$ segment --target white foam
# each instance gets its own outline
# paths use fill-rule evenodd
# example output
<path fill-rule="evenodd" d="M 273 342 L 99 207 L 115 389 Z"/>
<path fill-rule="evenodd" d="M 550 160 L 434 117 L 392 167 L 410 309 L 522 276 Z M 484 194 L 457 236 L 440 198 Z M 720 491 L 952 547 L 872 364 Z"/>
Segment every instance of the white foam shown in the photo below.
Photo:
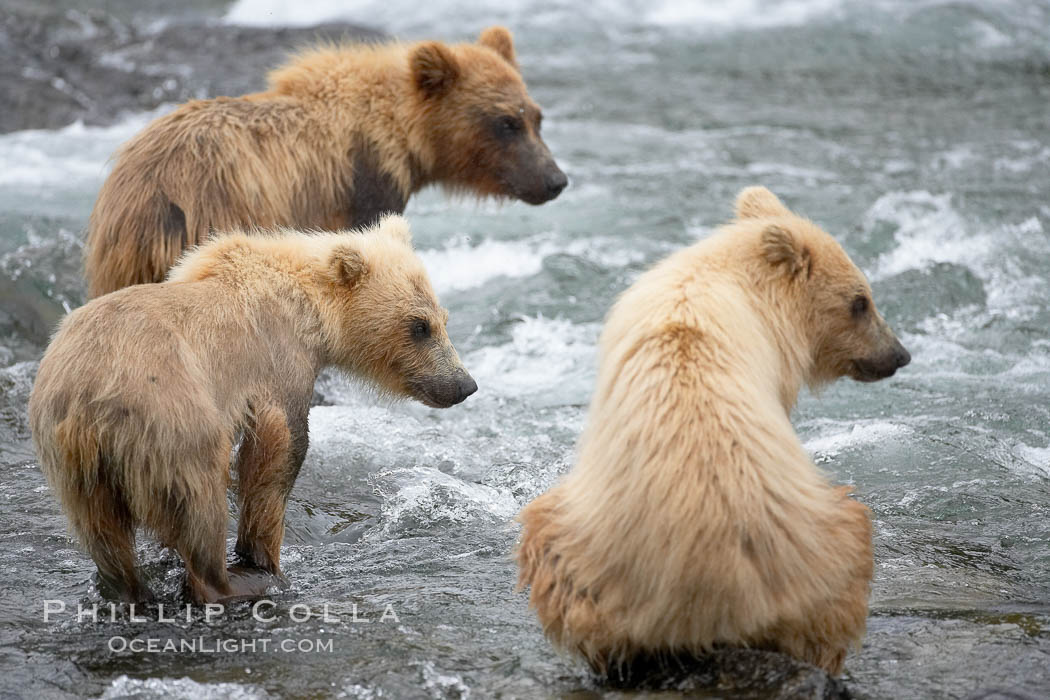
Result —
<path fill-rule="evenodd" d="M 966 166 L 978 157 L 971 145 L 962 145 L 960 146 L 955 146 L 940 153 L 932 159 L 933 164 L 940 169 L 952 169 L 957 170 Z"/>
<path fill-rule="evenodd" d="M 263 700 L 273 697 L 261 688 L 235 683 L 199 683 L 188 678 L 174 679 L 134 679 L 122 674 L 113 680 L 109 688 L 103 694 L 99 700 L 114 700 L 126 698 L 134 698 L 142 700 Z"/>
<path fill-rule="evenodd" d="M 109 161 L 120 145 L 139 131 L 152 119 L 171 107 L 167 106 L 154 111 L 135 115 L 115 125 L 104 127 L 88 127 L 79 122 L 57 130 L 25 130 L 0 136 L 0 209 L 33 215 L 45 211 L 49 214 L 81 217 L 89 210 L 108 171 Z"/>
<path fill-rule="evenodd" d="M 374 460 L 375 464 L 409 466 L 458 463 L 457 455 L 463 444 L 460 436 L 444 434 L 438 426 L 420 420 L 420 412 L 414 411 L 412 405 L 406 402 L 381 405 L 366 396 L 358 396 L 355 404 L 348 406 L 317 406 L 310 410 L 310 425 L 311 435 L 310 458 L 329 464 L 325 468 L 339 472 L 355 470 L 354 459 Z M 404 444 L 420 444 L 411 455 L 404 454 Z"/>
<path fill-rule="evenodd" d="M 475 246 L 468 244 L 452 244 L 444 248 L 417 251 L 423 261 L 436 292 L 468 289 L 479 286 L 492 279 L 503 276 L 513 278 L 528 277 L 541 271 L 543 258 L 558 249 L 549 243 L 536 244 L 525 241 L 506 241 L 486 240 Z"/>
<path fill-rule="evenodd" d="M 541 271 L 545 257 L 558 253 L 573 255 L 604 267 L 620 267 L 644 261 L 646 251 L 623 247 L 619 240 L 607 238 L 578 238 L 559 243 L 552 234 L 546 233 L 525 240 L 513 241 L 485 240 L 476 245 L 453 241 L 443 248 L 418 250 L 418 254 L 423 261 L 435 290 L 438 294 L 475 288 L 499 277 L 522 278 L 537 274 Z"/>
<path fill-rule="evenodd" d="M 939 314 L 921 321 L 919 328 L 922 332 L 902 335 L 901 340 L 913 355 L 913 368 L 920 368 L 924 376 L 960 380 L 972 377 L 972 367 L 993 363 L 1004 364 L 1007 360 L 998 352 L 985 348 L 972 348 L 953 339 L 965 337 L 972 327 L 972 316 L 959 315 L 955 317 Z"/>
<path fill-rule="evenodd" d="M 336 697 L 339 698 L 351 698 L 355 700 L 375 700 L 379 698 L 385 697 L 381 689 L 377 689 L 373 687 L 365 686 L 355 682 L 349 682 Z"/>
<path fill-rule="evenodd" d="M 1020 470 L 1030 476 L 1050 478 L 1050 446 L 1041 448 L 1034 447 L 1021 443 L 1014 447 L 1012 451 L 1014 456 L 1021 460 Z"/>
<path fill-rule="evenodd" d="M 871 420 L 854 422 L 848 429 L 842 429 L 842 423 L 834 423 L 835 428 L 817 437 L 807 440 L 804 444 L 805 449 L 819 458 L 827 458 L 836 456 L 847 451 L 912 434 L 912 430 L 904 425 L 885 421 Z"/>
<path fill-rule="evenodd" d="M 880 256 L 871 275 L 872 280 L 885 279 L 910 269 L 923 269 L 935 263 L 950 263 L 966 267 L 984 282 L 988 308 L 1013 319 L 1025 319 L 1038 312 L 1046 297 L 1048 284 L 1044 275 L 1027 274 L 1018 264 L 1018 256 L 1050 255 L 1050 240 L 1045 236 L 1039 218 L 1032 216 L 1017 223 L 1000 224 L 992 228 L 981 228 L 979 223 L 967 220 L 953 207 L 950 194 L 936 195 L 926 191 L 891 192 L 879 198 L 866 214 L 862 225 L 870 230 L 884 224 L 895 225 L 896 247 Z M 972 316 L 967 309 L 967 321 Z"/>
<path fill-rule="evenodd" d="M 81 188 L 103 178 L 107 161 L 119 145 L 139 131 L 150 121 L 172 107 L 166 106 L 154 111 L 135 115 L 115 125 L 104 127 L 88 127 L 79 121 L 58 130 L 24 130 L 0 136 L 0 185 L 7 186 L 37 187 L 45 185 L 58 185 L 65 189 Z"/>
<path fill-rule="evenodd" d="M 843 3 L 839 0 L 744 0 L 697 2 L 682 2 L 678 0 L 666 0 L 652 4 L 644 16 L 649 23 L 666 26 L 719 29 L 756 28 L 775 26 L 791 26 L 803 24 L 817 17 L 826 17 L 838 11 Z"/>
<path fill-rule="evenodd" d="M 637 248 L 623 247 L 623 240 L 612 238 L 578 238 L 570 241 L 562 247 L 562 252 L 579 257 L 604 267 L 621 267 L 642 262 L 647 258 L 646 251 Z"/>
<path fill-rule="evenodd" d="M 990 234 L 970 235 L 962 218 L 952 207 L 950 194 L 935 195 L 925 191 L 891 192 L 880 197 L 865 215 L 864 227 L 870 229 L 882 222 L 897 224 L 896 237 L 898 244 L 894 249 L 880 257 L 872 276 L 875 280 L 889 277 L 909 269 L 921 269 L 936 261 L 963 264 L 971 263 L 975 257 L 986 255 L 995 241 Z"/>
<path fill-rule="evenodd" d="M 466 700 L 471 696 L 471 691 L 461 676 L 454 674 L 447 674 L 439 672 L 432 661 L 423 661 L 422 668 L 425 688 L 429 691 L 432 697 L 439 698 L 458 698 L 462 700 Z"/>
<path fill-rule="evenodd" d="M 482 347 L 465 358 L 465 362 L 479 383 L 502 395 L 518 396 L 544 394 L 548 402 L 561 403 L 581 403 L 585 401 L 594 375 L 595 347 L 600 328 L 598 324 L 577 325 L 563 319 L 549 319 L 540 316 L 522 318 L 511 331 L 512 339 L 503 345 Z"/>
<path fill-rule="evenodd" d="M 969 29 L 977 47 L 984 49 L 993 49 L 1007 47 L 1013 43 L 1012 37 L 1002 32 L 990 23 L 980 20 L 976 20 L 970 23 Z"/>
<path fill-rule="evenodd" d="M 638 24 L 697 29 L 723 30 L 795 25 L 832 15 L 840 9 L 844 0 L 710 0 L 703 2 L 620 0 L 598 0 L 582 4 L 574 0 L 509 0 L 496 4 L 482 0 L 453 3 L 419 3 L 402 0 L 363 0 L 349 4 L 343 0 L 316 0 L 307 4 L 290 0 L 236 0 L 224 18 L 229 23 L 247 25 L 307 26 L 329 21 L 345 21 L 379 27 L 395 33 L 450 30 L 460 34 L 465 26 L 472 30 L 483 24 L 502 23 L 515 27 L 561 25 L 571 21 L 586 22 L 585 26 Z"/>
<path fill-rule="evenodd" d="M 1016 139 L 994 144 L 994 148 L 986 144 L 958 144 L 934 157 L 931 162 L 934 168 L 952 170 L 961 170 L 973 167 L 975 160 L 984 159 L 991 162 L 991 167 L 995 172 L 1007 176 L 1019 176 L 1036 172 L 1045 172 L 1050 161 L 1050 147 L 1038 141 L 1029 139 Z"/>
<path fill-rule="evenodd" d="M 473 27 L 482 16 L 491 22 L 511 23 L 520 18 L 526 3 L 509 1 L 494 7 L 481 0 L 453 4 L 398 1 L 361 0 L 351 3 L 340 0 L 316 0 L 306 3 L 289 0 L 239 0 L 230 7 L 224 20 L 233 24 L 256 26 L 308 26 L 330 21 L 343 21 L 381 28 L 386 31 L 401 33 L 429 26 L 444 29 L 463 23 Z"/>
<path fill-rule="evenodd" d="M 388 535 L 408 535 L 428 531 L 439 525 L 462 525 L 481 519 L 509 520 L 519 510 L 519 504 L 508 491 L 477 483 L 466 481 L 432 468 L 414 467 L 384 470 L 369 477 L 375 490 L 384 499 L 381 508 L 382 531 Z"/>
<path fill-rule="evenodd" d="M 814 185 L 821 181 L 832 182 L 838 179 L 838 175 L 829 171 L 806 168 L 781 163 L 765 162 L 752 162 L 746 168 L 748 173 L 760 176 L 775 175 L 800 180 L 807 185 Z"/>
<path fill-rule="evenodd" d="M 1018 360 L 1005 374 L 1013 378 L 1023 380 L 1029 380 L 1028 384 L 1038 391 L 1042 391 L 1042 383 L 1037 380 L 1044 379 L 1050 372 L 1050 353 L 1048 349 L 1050 342 L 1037 340 L 1032 343 L 1028 350 L 1027 354 Z"/>

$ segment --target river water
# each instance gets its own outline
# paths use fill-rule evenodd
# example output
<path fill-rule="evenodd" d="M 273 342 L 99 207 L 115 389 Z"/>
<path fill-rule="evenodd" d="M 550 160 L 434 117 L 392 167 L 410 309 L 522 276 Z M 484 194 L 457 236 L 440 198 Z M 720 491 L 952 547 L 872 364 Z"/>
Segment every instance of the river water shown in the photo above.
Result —
<path fill-rule="evenodd" d="M 1050 3 L 1033 1 L 813 0 L 711 2 L 511 0 L 494 9 L 479 2 L 301 2 L 195 2 L 182 10 L 216 21 L 270 26 L 343 20 L 404 37 L 467 38 L 496 21 L 512 27 L 529 89 L 545 110 L 544 136 L 572 182 L 560 198 L 542 207 L 454 201 L 433 190 L 412 199 L 406 212 L 439 295 L 451 313 L 449 332 L 481 389 L 462 405 L 442 412 L 411 404 L 381 404 L 334 377 L 322 379 L 325 404 L 311 411 L 311 448 L 290 502 L 283 566 L 293 585 L 259 621 L 243 606 L 211 620 L 136 623 L 120 608 L 116 621 L 76 619 L 76 605 L 101 604 L 89 559 L 76 548 L 31 453 L 24 404 L 51 322 L 84 299 L 79 273 L 80 236 L 113 150 L 169 105 L 108 124 L 0 134 L 0 610 L 0 696 L 53 697 L 584 697 L 601 694 L 579 664 L 552 651 L 514 584 L 515 513 L 569 468 L 594 377 L 595 341 L 611 300 L 654 260 L 705 235 L 730 216 L 733 195 L 744 185 L 763 184 L 836 236 L 872 281 L 877 303 L 915 358 L 897 377 L 871 386 L 844 381 L 800 401 L 793 421 L 815 461 L 874 511 L 876 568 L 867 638 L 843 675 L 852 693 L 861 698 L 960 698 L 993 686 L 1020 686 L 1039 697 L 1050 690 L 1050 54 Z M 160 599 L 175 603 L 181 574 L 174 555 L 145 540 L 139 553 Z M 131 638 L 198 640 L 195 653 L 118 650 Z M 161 27 L 163 4 L 149 3 L 128 22 Z M 259 639 L 291 640 L 294 650 L 261 650 Z M 62 601 L 67 609 L 44 620 L 45 599 Z M 256 651 L 228 647 L 255 639 Z"/>

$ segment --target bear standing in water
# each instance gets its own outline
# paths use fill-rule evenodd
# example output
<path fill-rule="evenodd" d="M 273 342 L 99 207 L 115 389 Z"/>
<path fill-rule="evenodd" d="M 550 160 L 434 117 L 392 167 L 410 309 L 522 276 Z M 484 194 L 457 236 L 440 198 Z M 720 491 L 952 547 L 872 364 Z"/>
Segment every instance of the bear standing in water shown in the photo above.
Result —
<path fill-rule="evenodd" d="M 568 183 L 540 136 L 541 111 L 529 96 L 517 65 L 512 37 L 504 27 L 491 27 L 482 33 L 477 44 L 446 45 L 435 41 L 319 48 L 305 52 L 269 76 L 270 90 L 241 97 L 192 101 L 151 123 L 120 150 L 114 169 L 102 187 L 87 228 L 85 271 L 91 298 L 137 283 L 160 282 L 185 248 L 203 243 L 212 231 L 258 227 L 336 230 L 372 225 L 384 212 L 402 213 L 410 196 L 431 183 L 480 196 L 508 197 L 539 205 L 556 197 Z"/>
<path fill-rule="evenodd" d="M 308 409 L 317 373 L 333 364 L 392 396 L 413 398 L 433 407 L 451 407 L 477 390 L 444 330 L 448 314 L 439 306 L 421 262 L 413 252 L 407 222 L 393 214 L 369 231 L 322 234 L 222 234 L 185 257 L 164 284 L 139 286 L 105 295 L 72 312 L 62 323 L 42 360 L 29 403 L 30 426 L 43 472 L 60 500 L 73 528 L 98 566 L 100 578 L 127 601 L 149 598 L 135 571 L 134 529 L 141 524 L 178 552 L 186 563 L 188 590 L 195 603 L 261 595 L 281 572 L 279 562 L 286 502 L 306 453 Z M 227 571 L 225 545 L 230 454 L 242 430 L 244 435 L 236 458 L 240 515 L 236 551 L 243 565 Z"/>
<path fill-rule="evenodd" d="M 602 332 L 597 383 L 574 469 L 557 485 L 528 505 L 519 516 L 524 528 L 517 552 L 521 586 L 531 586 L 531 601 L 548 636 L 558 645 L 581 654 L 600 673 L 631 670 L 632 662 L 701 654 L 721 645 L 775 649 L 838 674 L 848 649 L 863 637 L 873 562 L 869 511 L 814 467 L 788 419 L 801 385 L 820 386 L 843 376 L 869 382 L 892 376 L 910 357 L 876 310 L 867 281 L 835 240 L 815 225 L 791 212 L 767 189 L 754 186 L 738 195 L 736 220 L 711 237 L 667 258 L 645 274 L 615 303 Z"/>

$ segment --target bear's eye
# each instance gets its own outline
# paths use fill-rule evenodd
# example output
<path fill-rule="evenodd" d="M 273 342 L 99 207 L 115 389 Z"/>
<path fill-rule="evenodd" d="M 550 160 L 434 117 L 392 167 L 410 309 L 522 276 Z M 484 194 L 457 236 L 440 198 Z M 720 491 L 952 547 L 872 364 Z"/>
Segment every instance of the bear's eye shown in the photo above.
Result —
<path fill-rule="evenodd" d="M 858 319 L 865 315 L 869 309 L 870 303 L 867 297 L 863 295 L 858 295 L 853 300 L 850 308 L 852 316 L 856 319 Z"/>
<path fill-rule="evenodd" d="M 513 135 L 523 131 L 524 126 L 520 118 L 508 115 L 500 118 L 499 122 L 501 131 L 506 135 Z"/>
<path fill-rule="evenodd" d="M 429 338 L 431 333 L 430 325 L 428 321 L 424 320 L 415 320 L 412 325 L 412 335 L 414 339 L 421 340 Z"/>

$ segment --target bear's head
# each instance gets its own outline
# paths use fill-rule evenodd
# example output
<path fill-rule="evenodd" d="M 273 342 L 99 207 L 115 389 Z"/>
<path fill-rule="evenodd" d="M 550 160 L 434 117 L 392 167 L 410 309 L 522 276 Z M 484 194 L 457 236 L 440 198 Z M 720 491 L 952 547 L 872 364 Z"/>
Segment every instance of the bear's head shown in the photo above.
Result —
<path fill-rule="evenodd" d="M 395 396 L 411 397 L 431 407 L 442 408 L 457 404 L 475 392 L 478 386 L 463 365 L 446 331 L 447 311 L 440 307 L 423 264 L 411 247 L 411 236 L 407 222 L 398 215 L 387 215 L 375 226 L 357 233 L 339 235 L 340 241 L 329 249 L 323 262 L 322 321 L 329 361 L 356 376 L 371 382 L 381 390 Z"/>
<path fill-rule="evenodd" d="M 517 65 L 511 33 L 503 27 L 490 27 L 481 33 L 478 43 L 451 46 L 432 41 L 419 44 L 410 55 L 411 74 L 434 163 L 432 176 L 451 188 L 491 196 L 516 198 L 531 204 L 542 204 L 557 197 L 567 184 L 567 177 L 558 166 L 540 135 L 541 110 L 529 95 Z"/>
<path fill-rule="evenodd" d="M 808 383 L 817 386 L 847 375 L 857 381 L 870 382 L 889 377 L 910 362 L 910 355 L 877 310 L 866 278 L 832 237 L 814 224 L 788 210 L 774 194 L 764 187 L 748 187 L 739 194 L 736 201 L 737 222 L 746 222 L 758 238 L 758 263 L 762 277 L 773 281 L 771 303 L 793 310 L 798 316 L 810 355 Z"/>

